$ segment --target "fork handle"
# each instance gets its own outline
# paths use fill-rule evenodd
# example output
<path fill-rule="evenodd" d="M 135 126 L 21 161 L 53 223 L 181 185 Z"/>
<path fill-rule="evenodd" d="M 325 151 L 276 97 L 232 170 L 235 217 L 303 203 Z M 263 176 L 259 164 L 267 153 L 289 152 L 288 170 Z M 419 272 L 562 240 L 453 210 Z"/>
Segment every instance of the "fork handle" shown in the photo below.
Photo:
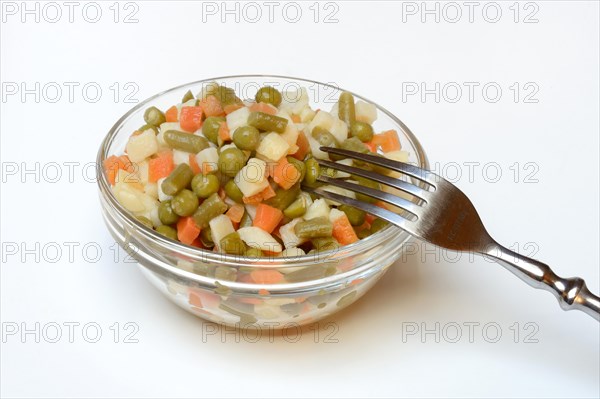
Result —
<path fill-rule="evenodd" d="M 581 310 L 600 322 L 600 298 L 589 291 L 583 279 L 578 277 L 570 278 L 563 278 L 558 276 L 552 271 L 548 265 L 533 259 L 525 257 L 496 243 L 486 250 L 484 254 L 491 257 L 500 264 L 534 288 L 540 288 L 550 292 L 557 298 L 560 305 L 563 310 Z"/>

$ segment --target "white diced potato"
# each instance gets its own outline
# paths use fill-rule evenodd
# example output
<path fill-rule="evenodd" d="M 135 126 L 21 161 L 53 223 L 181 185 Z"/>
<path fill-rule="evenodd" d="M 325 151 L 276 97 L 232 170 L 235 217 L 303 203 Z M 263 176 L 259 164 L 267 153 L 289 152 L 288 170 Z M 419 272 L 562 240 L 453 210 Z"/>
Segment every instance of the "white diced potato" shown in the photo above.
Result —
<path fill-rule="evenodd" d="M 149 129 L 138 135 L 130 137 L 126 147 L 128 157 L 133 162 L 140 162 L 151 155 L 155 154 L 158 150 L 158 144 L 156 136 L 153 130 Z"/>
<path fill-rule="evenodd" d="M 172 196 L 167 194 L 163 192 L 162 188 L 162 184 L 166 177 L 164 177 L 157 180 L 157 190 L 158 198 L 161 202 L 166 201 L 172 199 Z"/>
<path fill-rule="evenodd" d="M 290 248 L 287 248 L 281 252 L 280 256 L 283 257 L 289 258 L 293 257 L 302 256 L 306 254 L 305 251 L 300 248 L 294 247 Z"/>
<path fill-rule="evenodd" d="M 254 305 L 253 312 L 262 319 L 271 320 L 279 318 L 285 318 L 289 317 L 281 308 L 281 307 L 277 305 L 272 305 L 265 302 Z M 270 323 L 275 323 L 274 321 Z"/>
<path fill-rule="evenodd" d="M 330 112 L 332 115 L 340 117 L 339 116 L 339 102 L 336 101 L 332 107 L 332 108 Z"/>
<path fill-rule="evenodd" d="M 288 123 L 284 132 L 280 134 L 280 137 L 284 139 L 288 144 L 289 146 L 287 154 L 291 154 L 298 150 L 296 144 L 298 138 L 299 132 L 296 126 L 287 112 L 283 111 L 279 111 L 276 115 L 284 118 L 288 120 Z"/>
<path fill-rule="evenodd" d="M 142 161 L 136 164 L 137 172 L 137 174 L 139 178 L 140 183 L 144 184 L 144 185 L 148 183 L 149 168 L 149 164 L 147 160 Z"/>
<path fill-rule="evenodd" d="M 253 226 L 249 226 L 238 229 L 238 233 L 241 239 L 250 247 L 277 253 L 282 251 L 282 245 L 277 241 L 267 232 L 258 227 Z"/>
<path fill-rule="evenodd" d="M 301 192 L 299 196 L 300 197 L 304 199 L 306 205 L 306 209 L 308 209 L 313 203 L 312 197 L 308 193 L 304 192 Z"/>
<path fill-rule="evenodd" d="M 383 156 L 389 159 L 401 162 L 409 162 L 409 152 L 401 150 L 393 151 L 383 154 Z M 385 170 L 385 174 L 391 177 L 398 178 L 402 178 L 403 175 L 399 172 L 394 171 L 390 170 Z M 386 185 L 383 185 L 383 190 L 385 191 L 394 193 L 396 190 Z"/>
<path fill-rule="evenodd" d="M 329 131 L 335 138 L 339 143 L 341 143 L 348 138 L 348 127 L 345 122 L 339 119 L 335 118 L 334 117 L 334 121 Z"/>
<path fill-rule="evenodd" d="M 324 152 L 325 151 L 320 150 L 321 144 L 309 134 L 304 133 L 308 141 L 311 151 L 312 155 L 317 159 L 326 160 L 330 160 L 328 153 Z"/>
<path fill-rule="evenodd" d="M 181 131 L 181 128 L 179 122 L 165 122 L 160 125 L 159 130 L 160 133 L 163 133 L 169 130 L 174 130 Z"/>
<path fill-rule="evenodd" d="M 218 169 L 218 160 L 219 156 L 216 148 L 211 147 L 203 150 L 196 154 L 196 161 L 198 165 L 203 172 L 204 173 L 208 173 L 214 171 Z"/>
<path fill-rule="evenodd" d="M 250 158 L 247 163 L 237 174 L 233 180 L 243 194 L 247 197 L 257 194 L 265 189 L 269 183 L 266 177 L 266 162 L 257 158 Z"/>
<path fill-rule="evenodd" d="M 190 153 L 183 151 L 174 149 L 173 152 L 173 161 L 176 166 L 180 164 L 184 163 L 189 165 L 189 157 Z"/>
<path fill-rule="evenodd" d="M 158 199 L 158 187 L 157 183 L 149 183 L 149 182 L 144 185 L 144 192 L 148 195 L 156 199 Z"/>
<path fill-rule="evenodd" d="M 377 110 L 375 105 L 360 100 L 355 103 L 355 114 L 356 120 L 371 124 L 377 119 Z"/>
<path fill-rule="evenodd" d="M 211 230 L 211 234 L 213 242 L 218 246 L 222 238 L 236 231 L 235 230 L 231 221 L 226 215 L 220 215 L 209 221 L 209 225 Z"/>
<path fill-rule="evenodd" d="M 255 205 L 250 204 L 246 204 L 244 205 L 247 213 L 248 213 L 252 220 L 254 220 L 256 216 L 257 210 L 257 206 Z"/>
<path fill-rule="evenodd" d="M 306 88 L 300 88 L 300 90 L 294 91 L 284 91 L 282 94 L 282 101 L 279 108 L 285 110 L 291 114 L 298 114 L 308 105 L 309 99 L 308 93 Z"/>
<path fill-rule="evenodd" d="M 137 216 L 141 216 L 145 217 L 151 221 L 154 227 L 159 227 L 162 223 L 159 218 L 158 213 L 158 203 L 156 203 L 156 206 L 152 207 L 150 210 L 146 210 L 138 213 L 133 213 Z"/>
<path fill-rule="evenodd" d="M 329 219 L 333 224 L 338 219 L 345 216 L 345 213 L 335 208 L 332 208 L 330 212 Z"/>
<path fill-rule="evenodd" d="M 113 187 L 113 191 L 118 201 L 128 210 L 135 213 L 149 211 L 158 206 L 158 204 L 156 200 L 143 192 L 135 188 L 130 184 L 122 182 L 117 182 Z"/>
<path fill-rule="evenodd" d="M 243 107 L 227 115 L 226 118 L 227 125 L 232 135 L 238 127 L 244 126 L 248 124 L 248 118 L 250 114 L 250 110 L 246 107 Z"/>
<path fill-rule="evenodd" d="M 353 160 L 349 158 L 348 158 L 337 161 L 336 162 L 336 163 L 349 166 L 353 166 Z M 347 178 L 351 176 L 349 173 L 344 172 L 337 170 L 335 172 L 335 177 L 338 178 Z"/>
<path fill-rule="evenodd" d="M 298 237 L 295 233 L 294 229 L 295 225 L 304 220 L 301 218 L 296 218 L 284 225 L 279 228 L 279 233 L 282 240 L 286 249 L 289 248 L 293 248 L 301 244 L 308 239 Z"/>
<path fill-rule="evenodd" d="M 304 216 L 304 219 L 307 220 L 313 219 L 319 217 L 326 216 L 324 217 L 329 217 L 330 208 L 328 204 L 324 199 L 320 198 L 315 200 L 311 206 L 307 210 Z"/>
<path fill-rule="evenodd" d="M 299 115 L 301 123 L 307 123 L 311 121 L 314 117 L 316 113 L 311 107 L 307 105 L 302 110 Z"/>
<path fill-rule="evenodd" d="M 139 189 L 143 189 L 143 185 L 140 180 L 139 175 L 134 171 L 132 172 L 121 169 L 119 169 L 115 178 L 115 182 L 119 182 L 127 184 L 134 186 L 134 188 Z"/>
<path fill-rule="evenodd" d="M 331 114 L 323 110 L 319 110 L 314 117 L 308 124 L 308 126 L 306 130 L 307 136 L 311 136 L 312 130 L 318 126 L 328 131 L 330 131 L 337 117 L 332 116 Z"/>
<path fill-rule="evenodd" d="M 338 187 L 330 185 L 326 185 L 321 187 L 322 190 L 338 194 L 355 199 L 356 198 L 356 194 L 352 191 Z M 339 202 L 327 199 L 324 200 L 328 203 L 328 204 L 337 206 L 341 205 Z"/>
<path fill-rule="evenodd" d="M 280 134 L 272 132 L 265 136 L 261 142 L 255 152 L 262 157 L 268 160 L 276 162 L 288 153 L 290 146 L 286 140 L 282 138 Z"/>
<path fill-rule="evenodd" d="M 201 89 L 197 94 L 196 97 L 200 99 L 202 99 L 206 98 L 209 94 L 213 93 L 216 88 L 218 87 L 218 83 L 216 82 L 210 82 L 203 85 Z"/>

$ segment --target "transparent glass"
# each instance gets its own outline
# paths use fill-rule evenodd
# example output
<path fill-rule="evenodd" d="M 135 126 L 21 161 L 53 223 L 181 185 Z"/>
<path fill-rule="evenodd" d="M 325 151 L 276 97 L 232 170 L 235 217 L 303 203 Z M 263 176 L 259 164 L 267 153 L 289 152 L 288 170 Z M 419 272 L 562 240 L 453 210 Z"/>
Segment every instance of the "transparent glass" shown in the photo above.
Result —
<path fill-rule="evenodd" d="M 192 247 L 167 238 L 146 227 L 121 206 L 114 196 L 104 173 L 101 169 L 98 181 L 103 217 L 112 236 L 138 263 L 143 274 L 159 290 L 183 309 L 207 320 L 240 328 L 261 328 L 278 329 L 314 322 L 332 314 L 356 301 L 378 281 L 392 263 L 400 257 L 410 236 L 392 225 L 366 238 L 337 250 L 291 258 L 275 258 L 247 259 Z M 143 111 L 150 106 L 166 109 L 180 100 L 186 91 L 199 92 L 204 85 L 214 82 L 233 88 L 241 99 L 251 99 L 259 88 L 265 85 L 273 86 L 283 92 L 296 90 L 303 86 L 307 89 L 313 109 L 331 110 L 342 90 L 332 85 L 302 79 L 278 76 L 247 75 L 215 78 L 185 84 L 160 93 L 140 103 L 120 118 L 108 133 L 101 145 L 97 160 L 100 166 L 108 156 L 123 154 L 129 136 L 143 123 Z M 398 132 L 403 149 L 410 153 L 409 162 L 424 168 L 428 167 L 427 158 L 419 142 L 405 125 L 391 113 L 373 102 L 353 93 L 356 99 L 376 104 L 378 117 L 374 124 L 375 132 L 394 128 Z M 255 270 L 275 269 L 285 276 L 279 284 L 255 284 L 250 277 Z"/>

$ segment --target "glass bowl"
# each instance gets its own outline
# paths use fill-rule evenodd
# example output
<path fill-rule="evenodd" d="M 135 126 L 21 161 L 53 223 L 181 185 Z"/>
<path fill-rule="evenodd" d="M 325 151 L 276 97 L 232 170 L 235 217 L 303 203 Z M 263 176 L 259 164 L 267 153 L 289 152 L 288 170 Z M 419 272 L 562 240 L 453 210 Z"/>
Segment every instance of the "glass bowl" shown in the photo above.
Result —
<path fill-rule="evenodd" d="M 142 224 L 116 200 L 103 170 L 99 169 L 98 181 L 103 218 L 112 236 L 138 263 L 143 275 L 165 295 L 182 308 L 206 320 L 239 328 L 257 328 L 284 329 L 317 321 L 334 313 L 351 304 L 367 292 L 400 256 L 411 236 L 393 226 L 389 226 L 366 238 L 336 250 L 290 258 L 270 258 L 248 259 L 192 247 L 165 237 Z M 120 118 L 110 130 L 100 146 L 97 161 L 100 166 L 108 156 L 123 154 L 129 136 L 143 123 L 143 111 L 152 105 L 164 110 L 179 102 L 184 93 L 190 90 L 197 94 L 207 83 L 214 82 L 233 88 L 241 99 L 251 99 L 260 87 L 269 84 L 282 92 L 293 92 L 301 87 L 306 87 L 312 108 L 329 110 L 334 106 L 342 89 L 335 86 L 303 79 L 279 76 L 248 75 L 215 78 L 188 83 L 157 94 L 140 103 Z M 396 117 L 379 105 L 353 93 L 356 99 L 377 105 L 378 117 L 373 125 L 376 132 L 391 129 L 397 130 L 403 150 L 409 151 L 409 162 L 424 168 L 429 166 L 424 150 L 409 129 Z M 250 277 L 255 270 L 275 269 L 284 275 L 284 279 L 278 284 L 257 284 Z"/>

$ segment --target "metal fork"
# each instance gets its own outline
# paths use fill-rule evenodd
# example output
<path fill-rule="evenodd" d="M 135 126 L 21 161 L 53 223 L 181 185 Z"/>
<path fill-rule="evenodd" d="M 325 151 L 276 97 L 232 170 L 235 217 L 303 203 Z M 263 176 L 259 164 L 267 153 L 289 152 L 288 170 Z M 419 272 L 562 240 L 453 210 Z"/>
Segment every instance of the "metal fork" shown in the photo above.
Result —
<path fill-rule="evenodd" d="M 462 252 L 467 251 L 490 257 L 523 280 L 532 287 L 549 291 L 557 298 L 563 310 L 580 310 L 600 321 L 600 298 L 589 291 L 583 279 L 578 277 L 570 278 L 560 278 L 545 264 L 514 252 L 502 246 L 493 240 L 486 230 L 474 206 L 464 193 L 451 183 L 436 174 L 409 164 L 395 161 L 382 157 L 329 147 L 321 147 L 322 151 L 343 156 L 398 172 L 425 183 L 431 189 L 426 189 L 406 181 L 363 169 L 324 160 L 317 160 L 319 164 L 326 167 L 366 178 L 400 190 L 416 198 L 414 202 L 396 195 L 344 180 L 321 175 L 318 180 L 327 184 L 366 195 L 393 205 L 405 211 L 401 215 L 369 203 L 318 188 L 303 187 L 303 189 L 325 198 L 355 207 L 386 220 L 420 239 L 440 247 Z"/>

